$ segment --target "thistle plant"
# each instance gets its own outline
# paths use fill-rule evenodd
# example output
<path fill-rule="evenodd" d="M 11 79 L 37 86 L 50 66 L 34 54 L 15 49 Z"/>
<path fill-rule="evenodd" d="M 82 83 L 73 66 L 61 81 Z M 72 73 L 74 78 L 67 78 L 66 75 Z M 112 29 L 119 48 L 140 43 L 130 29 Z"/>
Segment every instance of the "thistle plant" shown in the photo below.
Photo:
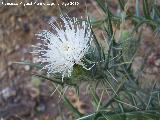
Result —
<path fill-rule="evenodd" d="M 85 83 L 89 84 L 89 92 L 92 97 L 92 101 L 95 113 L 85 114 L 80 113 L 71 103 L 65 95 L 63 97 L 67 106 L 73 113 L 74 119 L 83 120 L 153 120 L 159 120 L 160 116 L 160 95 L 159 88 L 156 88 L 156 81 L 150 90 L 147 90 L 140 87 L 138 80 L 141 78 L 133 73 L 132 66 L 133 61 L 138 49 L 142 34 L 137 32 L 140 27 L 144 24 L 150 26 L 152 30 L 156 32 L 159 31 L 160 23 L 159 19 L 160 17 L 160 13 L 156 4 L 156 0 L 153 3 L 149 8 L 148 0 L 142 0 L 143 4 L 142 7 L 144 16 L 140 16 L 140 8 L 139 10 L 140 1 L 136 0 L 135 14 L 127 9 L 127 3 L 123 0 L 118 0 L 121 11 L 121 15 L 116 15 L 111 12 L 108 5 L 104 5 L 104 0 L 95 0 L 105 14 L 104 18 L 94 22 L 89 19 L 85 20 L 79 20 L 79 19 L 61 16 L 62 23 L 57 23 L 49 22 L 54 32 L 48 30 L 44 30 L 35 35 L 40 39 L 41 43 L 34 46 L 33 53 L 38 56 L 40 64 L 36 64 L 23 62 L 23 64 L 29 64 L 43 71 L 47 69 L 47 74 L 51 74 L 51 78 L 46 76 L 47 75 L 33 74 L 37 76 L 50 81 L 61 86 L 62 93 L 65 87 L 74 87 L 79 92 L 80 83 Z M 121 26 L 126 20 L 130 20 L 134 27 L 127 31 L 122 29 L 118 41 L 115 35 L 116 31 L 113 30 L 113 25 Z M 108 44 L 107 49 L 107 53 L 100 43 L 95 34 L 94 31 L 98 26 L 105 34 L 105 42 Z M 101 88 L 103 94 L 99 95 L 96 91 Z M 144 58 L 144 63 L 141 67 L 140 72 L 143 70 L 146 58 Z M 106 93 L 108 98 L 104 100 L 101 100 Z"/>
<path fill-rule="evenodd" d="M 38 58 L 42 65 L 44 65 L 45 66 L 41 69 L 47 69 L 48 73 L 61 73 L 62 75 L 62 82 L 64 77 L 70 77 L 73 70 L 74 65 L 79 64 L 77 65 L 82 65 L 83 68 L 87 69 L 84 63 L 83 62 L 83 58 L 86 53 L 87 55 L 88 50 L 89 50 L 92 39 L 90 25 L 83 21 L 80 24 L 76 18 L 72 18 L 61 16 L 61 19 L 64 24 L 64 28 L 63 30 L 63 25 L 57 23 L 57 27 L 53 22 L 53 20 L 50 20 L 49 24 L 50 24 L 54 32 L 56 32 L 55 34 L 47 30 L 45 30 L 35 35 L 43 42 L 36 45 L 38 46 L 34 46 L 35 50 L 31 53 L 33 53 L 38 56 Z"/>

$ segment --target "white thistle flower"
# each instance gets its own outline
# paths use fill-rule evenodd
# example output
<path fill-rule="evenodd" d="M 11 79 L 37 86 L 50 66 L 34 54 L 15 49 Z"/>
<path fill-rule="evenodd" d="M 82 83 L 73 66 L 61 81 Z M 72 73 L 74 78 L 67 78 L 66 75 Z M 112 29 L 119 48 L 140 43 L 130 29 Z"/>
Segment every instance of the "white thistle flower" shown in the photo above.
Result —
<path fill-rule="evenodd" d="M 56 32 L 54 33 L 48 30 L 44 30 L 40 33 L 36 34 L 41 41 L 42 39 L 42 44 L 40 43 L 35 46 L 35 50 L 32 52 L 38 55 L 39 62 L 45 65 L 42 69 L 46 69 L 49 73 L 61 73 L 62 75 L 62 81 L 64 76 L 71 76 L 71 73 L 75 64 L 81 65 L 85 68 L 87 69 L 83 63 L 82 59 L 89 49 L 92 39 L 90 25 L 85 21 L 78 22 L 77 18 L 72 18 L 61 16 L 62 23 L 64 24 L 62 29 L 62 24 L 57 24 L 59 23 L 54 24 L 52 20 L 49 23 L 54 31 Z"/>

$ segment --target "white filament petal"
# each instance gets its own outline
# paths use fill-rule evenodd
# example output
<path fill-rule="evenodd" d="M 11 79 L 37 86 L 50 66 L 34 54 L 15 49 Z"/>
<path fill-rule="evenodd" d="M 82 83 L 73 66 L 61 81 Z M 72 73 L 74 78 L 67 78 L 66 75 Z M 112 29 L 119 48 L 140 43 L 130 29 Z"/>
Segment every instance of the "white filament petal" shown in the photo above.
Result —
<path fill-rule="evenodd" d="M 34 46 L 34 50 L 35 51 L 31 52 L 37 55 L 39 60 L 45 66 L 41 69 L 45 69 L 50 73 L 61 73 L 62 75 L 62 79 L 66 76 L 71 76 L 71 73 L 75 64 L 78 64 L 83 66 L 82 61 L 82 59 L 87 52 L 88 52 L 92 39 L 90 25 L 85 21 L 78 22 L 77 18 L 72 18 L 61 16 L 62 23 L 65 25 L 62 29 L 62 24 L 59 24 L 56 21 L 56 24 L 51 21 L 49 23 L 55 33 L 52 33 L 52 32 L 48 30 L 44 30 L 37 34 L 36 35 L 42 42 L 42 44 L 38 44 Z"/>

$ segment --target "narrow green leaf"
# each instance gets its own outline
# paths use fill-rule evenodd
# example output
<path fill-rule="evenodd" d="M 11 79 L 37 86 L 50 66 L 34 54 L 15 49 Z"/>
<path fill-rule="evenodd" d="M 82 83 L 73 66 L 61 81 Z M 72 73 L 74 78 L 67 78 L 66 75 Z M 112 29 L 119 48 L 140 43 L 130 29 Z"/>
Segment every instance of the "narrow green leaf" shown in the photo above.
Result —
<path fill-rule="evenodd" d="M 156 5 L 154 6 L 155 12 L 160 19 L 160 11 Z"/>
<path fill-rule="evenodd" d="M 68 99 L 68 98 L 64 96 L 64 103 L 74 114 L 75 115 L 77 116 L 75 117 L 82 117 L 84 115 L 78 111 L 77 108 L 74 107 Z"/>
<path fill-rule="evenodd" d="M 119 108 L 120 106 L 121 112 L 124 112 L 124 109 L 122 104 L 120 103 L 118 103 Z"/>
<path fill-rule="evenodd" d="M 63 85 L 65 83 L 63 83 L 59 81 L 54 80 L 43 75 L 33 74 L 31 75 L 33 75 L 47 80 L 53 82 L 57 84 Z"/>
<path fill-rule="evenodd" d="M 118 0 L 120 7 L 124 12 L 125 3 L 124 0 Z"/>
<path fill-rule="evenodd" d="M 112 35 L 113 37 L 113 31 L 112 22 L 111 13 L 107 5 L 107 18 L 108 22 L 107 20 L 108 24 L 108 29 L 111 37 Z"/>
<path fill-rule="evenodd" d="M 135 8 L 136 12 L 136 16 L 139 17 L 140 17 L 140 1 L 138 0 L 136 0 L 136 10 Z"/>
<path fill-rule="evenodd" d="M 152 87 L 149 98 L 146 108 L 146 111 L 148 109 L 152 99 L 152 93 L 156 85 L 157 81 L 155 81 Z"/>
<path fill-rule="evenodd" d="M 107 10 L 104 4 L 104 1 L 100 0 L 96 0 L 96 1 L 99 6 L 103 11 L 105 14 Z"/>
<path fill-rule="evenodd" d="M 93 89 L 91 89 L 91 93 L 93 100 L 93 104 L 95 108 L 96 109 L 97 109 L 100 99 L 98 95 L 97 95 L 95 90 Z"/>
<path fill-rule="evenodd" d="M 123 104 L 129 107 L 134 108 L 138 110 L 140 110 L 140 108 L 138 108 L 138 107 L 128 103 L 117 98 L 114 98 L 116 102 L 122 103 Z"/>
<path fill-rule="evenodd" d="M 148 0 L 143 0 L 143 11 L 145 18 L 150 19 L 151 19 L 150 12 L 149 11 Z"/>
<path fill-rule="evenodd" d="M 97 113 L 93 113 L 93 114 L 86 115 L 75 120 L 94 120 L 94 118 L 96 114 Z"/>

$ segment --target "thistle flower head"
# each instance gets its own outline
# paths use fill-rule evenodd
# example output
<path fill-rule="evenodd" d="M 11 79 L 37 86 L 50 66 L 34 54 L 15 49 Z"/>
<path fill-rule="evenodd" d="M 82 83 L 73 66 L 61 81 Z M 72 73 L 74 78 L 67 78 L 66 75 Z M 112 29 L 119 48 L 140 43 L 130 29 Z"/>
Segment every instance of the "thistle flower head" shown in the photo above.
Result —
<path fill-rule="evenodd" d="M 48 30 L 44 30 L 36 34 L 38 39 L 40 39 L 42 42 L 36 45 L 34 50 L 33 53 L 35 53 L 38 57 L 40 63 L 44 64 L 44 67 L 41 69 L 45 69 L 50 73 L 60 73 L 62 74 L 62 78 L 65 76 L 71 76 L 71 73 L 75 64 L 77 64 L 82 65 L 85 69 L 85 66 L 82 59 L 89 49 L 92 39 L 90 25 L 85 21 L 78 22 L 77 18 L 73 18 L 61 16 L 60 18 L 61 18 L 63 25 L 62 24 L 55 21 L 55 23 L 52 21 L 49 22 L 50 26 L 51 26 L 54 33 Z"/>

